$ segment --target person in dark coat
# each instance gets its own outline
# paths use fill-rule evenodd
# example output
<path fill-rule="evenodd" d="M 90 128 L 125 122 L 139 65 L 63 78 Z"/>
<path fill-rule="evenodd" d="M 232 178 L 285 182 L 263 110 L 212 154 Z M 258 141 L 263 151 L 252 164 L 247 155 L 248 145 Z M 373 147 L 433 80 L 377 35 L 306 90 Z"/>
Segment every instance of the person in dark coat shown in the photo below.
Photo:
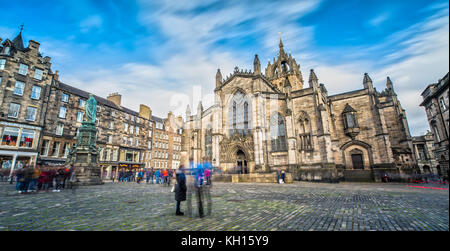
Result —
<path fill-rule="evenodd" d="M 186 184 L 186 177 L 184 173 L 184 167 L 185 166 L 181 165 L 180 166 L 176 173 L 176 179 L 177 183 L 175 189 L 175 199 L 177 203 L 176 204 L 176 215 L 184 215 L 184 213 L 180 211 L 180 205 L 181 201 L 186 201 L 186 193 L 187 189 Z"/>

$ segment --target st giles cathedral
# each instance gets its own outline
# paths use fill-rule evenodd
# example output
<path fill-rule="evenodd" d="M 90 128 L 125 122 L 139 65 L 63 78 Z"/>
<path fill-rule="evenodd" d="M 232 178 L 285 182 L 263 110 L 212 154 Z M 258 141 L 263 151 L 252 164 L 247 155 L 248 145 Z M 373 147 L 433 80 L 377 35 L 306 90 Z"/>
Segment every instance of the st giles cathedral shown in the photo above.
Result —
<path fill-rule="evenodd" d="M 196 114 L 192 114 L 190 107 L 186 108 L 185 136 L 183 147 L 186 153 L 185 161 L 192 159 L 195 163 L 207 158 L 215 166 L 226 172 L 238 168 L 241 173 L 264 173 L 285 170 L 291 172 L 297 179 L 318 180 L 341 173 L 348 175 L 371 176 L 375 170 L 393 170 L 397 173 L 410 169 L 414 161 L 411 138 L 405 112 L 400 103 L 395 92 L 393 82 L 387 77 L 385 90 L 379 92 L 373 86 L 372 80 L 367 73 L 363 76 L 361 89 L 329 96 L 325 84 L 319 83 L 319 79 L 312 68 L 306 83 L 299 65 L 291 55 L 285 52 L 283 43 L 280 39 L 278 56 L 268 63 L 266 69 L 262 72 L 259 58 L 255 54 L 253 71 L 236 68 L 232 74 L 224 79 L 219 69 L 216 75 L 215 104 L 205 110 L 199 102 Z"/>

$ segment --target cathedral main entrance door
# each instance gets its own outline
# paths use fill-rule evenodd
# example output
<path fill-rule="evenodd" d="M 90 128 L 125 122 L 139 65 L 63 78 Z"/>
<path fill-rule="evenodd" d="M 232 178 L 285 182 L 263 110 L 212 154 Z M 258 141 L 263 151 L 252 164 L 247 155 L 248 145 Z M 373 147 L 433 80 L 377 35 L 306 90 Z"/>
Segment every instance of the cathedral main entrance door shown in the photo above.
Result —
<path fill-rule="evenodd" d="M 245 155 L 243 151 L 242 150 L 238 150 L 237 154 L 236 152 L 237 165 L 239 168 L 238 172 L 242 174 L 247 174 L 248 172 L 247 160 Z"/>

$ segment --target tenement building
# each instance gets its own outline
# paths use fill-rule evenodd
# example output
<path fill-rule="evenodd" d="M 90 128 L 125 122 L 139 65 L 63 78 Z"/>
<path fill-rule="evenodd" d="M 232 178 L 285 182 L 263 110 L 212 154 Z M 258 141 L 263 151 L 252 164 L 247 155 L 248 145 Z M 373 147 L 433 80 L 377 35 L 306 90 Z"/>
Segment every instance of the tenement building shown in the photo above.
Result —
<path fill-rule="evenodd" d="M 32 40 L 29 41 L 28 47 L 24 47 L 21 31 L 12 41 L 8 39 L 4 40 L 0 39 L 0 133 L 1 137 L 0 152 L 0 168 L 10 169 L 13 166 L 35 165 L 37 160 L 39 139 L 42 137 L 46 109 L 50 109 L 45 94 L 49 92 L 53 74 L 51 68 L 50 57 L 43 57 L 39 51 L 39 43 Z"/>
<path fill-rule="evenodd" d="M 283 44 L 280 38 L 278 55 L 262 71 L 259 56 L 255 55 L 253 71 L 236 68 L 232 74 L 224 79 L 220 70 L 216 73 L 215 104 L 205 110 L 200 102 L 196 114 L 192 115 L 189 105 L 186 111 L 184 148 L 186 156 L 185 160 L 191 158 L 196 162 L 206 158 L 226 172 L 253 173 L 272 172 L 276 170 L 286 170 L 293 173 L 295 179 L 304 179 L 309 180 L 324 179 L 341 175 L 348 179 L 371 180 L 378 179 L 382 172 L 388 172 L 397 177 L 410 172 L 415 164 L 412 141 L 410 134 L 405 112 L 398 99 L 391 79 L 387 77 L 385 90 L 379 92 L 374 88 L 372 80 L 366 72 L 363 78 L 362 89 L 329 96 L 324 84 L 319 84 L 318 76 L 311 69 L 307 83 L 304 79 L 300 66 L 291 55 L 285 52 Z"/>
<path fill-rule="evenodd" d="M 449 163 L 449 75 L 448 73 L 436 83 L 428 85 L 422 93 L 423 101 L 421 104 L 425 108 L 429 124 L 434 137 L 435 149 L 435 155 L 438 160 L 439 164 L 437 167 L 438 173 L 448 177 Z"/>
<path fill-rule="evenodd" d="M 2 168 L 11 169 L 28 165 L 64 166 L 69 158 L 71 148 L 75 145 L 79 127 L 85 119 L 85 106 L 90 93 L 60 81 L 58 71 L 53 74 L 49 57 L 43 57 L 39 51 L 39 43 L 31 40 L 27 48 L 23 46 L 22 31 L 13 41 L 7 39 L 1 43 L 0 50 L 0 134 L 2 138 L 0 149 L 0 164 Z M 99 160 L 104 178 L 108 178 L 121 169 L 162 168 L 171 168 L 178 166 L 180 157 L 181 117 L 175 118 L 171 111 L 166 120 L 152 115 L 152 111 L 148 106 L 141 104 L 138 112 L 122 106 L 121 102 L 122 96 L 116 92 L 105 98 L 94 95 L 97 102 L 97 145 L 100 149 Z M 158 157 L 156 161 L 151 157 Z"/>
<path fill-rule="evenodd" d="M 439 163 L 435 157 L 434 140 L 433 135 L 429 130 L 425 135 L 419 136 L 415 136 L 412 138 L 414 149 L 415 156 L 417 161 L 417 166 L 418 170 L 417 171 L 422 174 L 439 174 L 440 171 L 438 171 Z"/>

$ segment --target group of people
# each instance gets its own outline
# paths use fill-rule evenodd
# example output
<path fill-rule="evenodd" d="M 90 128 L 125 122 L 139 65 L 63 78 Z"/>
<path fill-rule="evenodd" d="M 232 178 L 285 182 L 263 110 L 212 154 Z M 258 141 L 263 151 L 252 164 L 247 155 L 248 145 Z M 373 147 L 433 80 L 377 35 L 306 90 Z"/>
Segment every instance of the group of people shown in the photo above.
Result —
<path fill-rule="evenodd" d="M 181 216 L 185 214 L 181 210 L 181 202 L 187 200 L 187 205 L 188 215 L 192 215 L 192 198 L 196 196 L 197 205 L 200 217 L 204 217 L 204 211 L 203 207 L 204 201 L 206 201 L 207 211 L 207 215 L 211 214 L 212 206 L 210 191 L 212 184 L 212 175 L 213 167 L 209 161 L 205 158 L 201 163 L 195 163 L 191 157 L 189 167 L 186 169 L 184 165 L 180 165 L 176 173 L 175 199 L 176 203 L 176 215 Z"/>
<path fill-rule="evenodd" d="M 59 167 L 53 167 L 43 166 L 37 165 L 36 167 L 30 166 L 25 166 L 22 168 L 15 170 L 13 174 L 13 178 L 16 182 L 16 190 L 20 193 L 31 193 L 40 191 L 44 191 L 48 192 L 51 190 L 54 192 L 59 192 L 63 189 L 68 188 L 74 188 L 75 184 L 77 180 L 74 167 L 73 166 Z"/>
<path fill-rule="evenodd" d="M 286 174 L 284 170 L 283 169 L 280 173 L 280 170 L 277 170 L 277 181 L 279 184 L 283 184 L 286 183 L 285 176 L 286 178 Z"/>
<path fill-rule="evenodd" d="M 131 170 L 121 169 L 118 174 L 118 182 L 135 182 L 139 183 L 145 180 L 147 184 L 163 184 L 169 186 L 170 185 L 175 173 L 175 170 L 165 169 L 157 169 L 155 172 L 153 168 L 149 169 L 145 169 L 141 169 Z M 112 179 L 113 183 L 115 179 L 113 175 Z"/>

